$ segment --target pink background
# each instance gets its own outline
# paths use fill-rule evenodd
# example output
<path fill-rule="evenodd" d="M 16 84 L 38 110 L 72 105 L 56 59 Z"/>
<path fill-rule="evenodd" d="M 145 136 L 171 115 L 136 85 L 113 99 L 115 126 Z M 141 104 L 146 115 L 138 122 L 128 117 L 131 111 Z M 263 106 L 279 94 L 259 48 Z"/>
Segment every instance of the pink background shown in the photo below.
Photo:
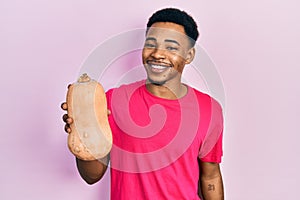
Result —
<path fill-rule="evenodd" d="M 186 1 L 178 0 L 142 1 L 134 0 L 122 1 L 68 0 L 56 1 L 34 0 L 1 0 L 0 5 L 0 32 L 1 100 L 0 150 L 3 153 L 0 166 L 0 199 L 41 199 L 45 200 L 60 199 L 66 200 L 101 199 L 109 199 L 109 175 L 95 185 L 89 186 L 82 181 L 77 172 L 73 156 L 69 152 L 66 146 L 66 139 L 61 118 L 63 111 L 59 108 L 65 97 L 67 84 L 76 79 L 82 63 L 93 48 L 110 37 L 124 31 L 136 28 L 144 28 L 147 20 L 153 11 L 163 7 L 172 6 L 181 8 L 192 14 L 200 26 L 201 37 L 198 42 L 203 46 L 214 61 L 223 80 L 226 94 L 226 128 L 224 137 L 224 157 L 222 167 L 227 200 L 276 200 L 297 198 L 300 166 L 299 155 L 299 117 L 300 113 L 299 52 L 300 18 L 298 1 L 261 0 L 243 1 L 236 0 L 218 1 Z"/>

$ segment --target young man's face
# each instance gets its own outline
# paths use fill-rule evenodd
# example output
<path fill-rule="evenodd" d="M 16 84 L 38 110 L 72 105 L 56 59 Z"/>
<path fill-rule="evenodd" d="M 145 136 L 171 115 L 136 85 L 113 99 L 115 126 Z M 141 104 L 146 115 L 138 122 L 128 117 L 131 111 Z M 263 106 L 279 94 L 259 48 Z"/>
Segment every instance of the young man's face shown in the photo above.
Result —
<path fill-rule="evenodd" d="M 181 81 L 181 76 L 184 66 L 192 61 L 194 56 L 194 48 L 191 48 L 188 36 L 185 34 L 184 27 L 180 25 L 174 23 L 168 22 L 158 22 L 153 24 L 150 28 L 147 33 L 145 42 L 142 54 L 143 63 L 147 73 L 148 79 L 151 83 L 162 85 L 169 82 L 176 82 Z"/>

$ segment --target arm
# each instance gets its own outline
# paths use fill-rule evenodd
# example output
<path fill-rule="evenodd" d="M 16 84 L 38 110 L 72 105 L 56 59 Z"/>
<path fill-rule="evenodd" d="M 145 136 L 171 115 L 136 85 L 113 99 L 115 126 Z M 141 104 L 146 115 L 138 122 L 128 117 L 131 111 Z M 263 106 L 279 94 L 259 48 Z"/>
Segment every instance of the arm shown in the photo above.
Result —
<path fill-rule="evenodd" d="M 106 156 L 100 160 L 86 161 L 81 160 L 77 158 L 76 159 L 77 168 L 81 177 L 89 184 L 93 184 L 97 182 L 102 178 L 105 173 L 106 172 L 109 159 L 109 156 Z"/>
<path fill-rule="evenodd" d="M 200 178 L 200 182 L 202 194 L 204 200 L 224 200 L 224 196 L 223 185 L 222 177 L 219 165 L 218 163 L 201 162 L 200 160 L 199 166 L 201 171 Z"/>
<path fill-rule="evenodd" d="M 109 160 L 109 155 L 107 155 L 107 156 L 99 160 L 86 161 L 78 159 L 79 158 L 75 157 L 76 159 L 77 168 L 81 177 L 89 184 L 93 184 L 97 182 L 102 178 L 106 171 Z M 71 132 L 70 124 L 73 123 L 73 119 L 71 118 L 66 114 L 63 115 L 63 120 L 66 124 L 65 125 L 65 131 L 70 134 Z M 67 110 L 67 105 L 66 103 L 62 103 L 61 107 L 63 110 Z M 108 109 L 108 114 L 109 116 L 110 112 Z"/>

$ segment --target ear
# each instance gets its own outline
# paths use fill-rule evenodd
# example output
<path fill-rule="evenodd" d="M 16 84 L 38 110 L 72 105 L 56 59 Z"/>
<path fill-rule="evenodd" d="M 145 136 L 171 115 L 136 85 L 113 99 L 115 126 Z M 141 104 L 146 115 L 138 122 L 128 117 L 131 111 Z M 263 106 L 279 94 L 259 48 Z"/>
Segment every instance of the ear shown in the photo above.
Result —
<path fill-rule="evenodd" d="M 185 64 L 189 64 L 193 61 L 195 54 L 195 48 L 193 47 L 189 49 L 185 60 Z"/>

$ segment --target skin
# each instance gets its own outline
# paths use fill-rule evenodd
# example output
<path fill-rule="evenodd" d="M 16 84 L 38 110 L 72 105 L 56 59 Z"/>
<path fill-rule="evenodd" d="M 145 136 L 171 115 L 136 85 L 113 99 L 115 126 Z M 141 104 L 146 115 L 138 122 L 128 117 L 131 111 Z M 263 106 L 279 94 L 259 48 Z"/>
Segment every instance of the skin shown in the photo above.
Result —
<path fill-rule="evenodd" d="M 153 94 L 159 97 L 169 99 L 175 99 L 180 98 L 186 94 L 187 90 L 186 86 L 181 83 L 181 75 L 183 71 L 185 65 L 191 63 L 193 59 L 195 54 L 195 48 L 190 48 L 190 44 L 188 38 L 185 34 L 183 26 L 174 23 L 164 22 L 159 22 L 153 24 L 147 33 L 146 38 L 145 44 L 143 49 L 142 56 L 144 66 L 147 73 L 148 80 L 147 89 Z M 157 65 L 167 67 L 162 70 L 154 70 L 152 65 Z"/>
<path fill-rule="evenodd" d="M 161 98 L 170 99 L 175 99 L 183 97 L 187 94 L 187 87 L 181 81 L 181 76 L 184 69 L 185 65 L 191 63 L 195 54 L 195 49 L 191 46 L 188 38 L 185 33 L 183 26 L 169 22 L 158 22 L 153 24 L 147 32 L 144 46 L 142 54 L 142 58 L 145 69 L 147 73 L 147 88 L 152 94 Z M 202 196 L 204 200 L 223 200 L 224 198 L 222 175 L 220 169 L 219 164 L 199 161 L 199 169 L 201 170 L 201 174 L 199 178 L 199 196 Z M 101 179 L 107 169 L 107 164 L 109 161 L 109 155 L 99 162 L 98 160 L 92 161 L 83 161 L 76 158 L 77 167 L 82 178 L 89 184 L 95 183 Z M 68 133 L 72 132 L 69 125 L 74 121 L 65 114 L 62 121 L 66 122 L 65 131 Z M 67 110 L 67 103 L 62 103 L 62 109 Z"/>
<path fill-rule="evenodd" d="M 203 198 L 201 199 L 208 200 L 224 200 L 223 182 L 219 164 L 199 161 L 199 167 L 201 171 L 201 174 L 199 180 L 199 196 Z"/>

